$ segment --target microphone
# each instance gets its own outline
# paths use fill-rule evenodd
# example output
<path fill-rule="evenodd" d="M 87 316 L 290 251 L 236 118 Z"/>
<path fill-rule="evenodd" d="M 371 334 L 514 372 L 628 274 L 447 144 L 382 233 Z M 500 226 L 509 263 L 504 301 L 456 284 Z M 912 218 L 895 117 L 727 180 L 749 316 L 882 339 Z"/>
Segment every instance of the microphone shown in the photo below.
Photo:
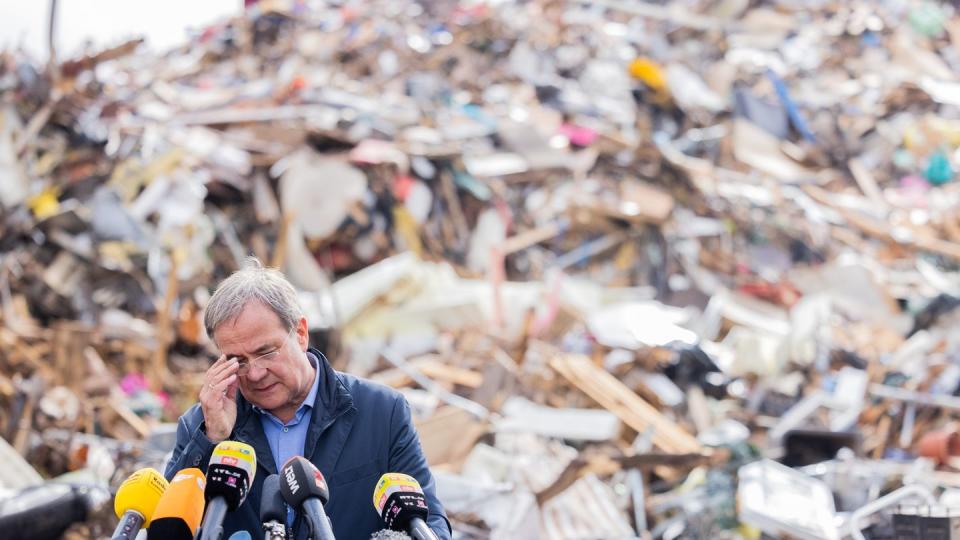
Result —
<path fill-rule="evenodd" d="M 136 471 L 121 484 L 115 497 L 114 505 L 115 513 L 120 520 L 111 538 L 113 540 L 133 540 L 141 528 L 149 526 L 158 502 L 168 486 L 168 482 L 161 473 L 152 468 L 144 468 Z"/>
<path fill-rule="evenodd" d="M 334 540 L 331 524 L 325 513 L 323 506 L 329 499 L 329 491 L 322 474 L 310 461 L 301 456 L 295 456 L 287 461 L 281 469 L 280 490 L 282 496 L 286 503 L 296 509 L 300 509 L 305 515 L 309 524 L 313 540 Z"/>
<path fill-rule="evenodd" d="M 265 532 L 265 540 L 284 540 L 287 534 L 285 529 L 287 510 L 280 488 L 280 479 L 278 474 L 272 474 L 266 478 L 263 484 L 260 508 L 260 519 Z"/>
<path fill-rule="evenodd" d="M 170 482 L 169 487 L 160 499 L 155 510 L 153 520 L 147 532 L 147 540 L 193 540 L 202 518 L 205 505 L 204 493 L 206 481 L 205 474 L 198 468 L 189 468 L 179 471 Z"/>
<path fill-rule="evenodd" d="M 235 441 L 223 441 L 216 446 L 212 454 L 207 470 L 207 481 L 204 493 L 206 501 L 206 511 L 199 534 L 199 540 L 220 540 L 223 535 L 223 522 L 228 511 L 232 511 L 239 507 L 245 500 L 256 472 L 256 453 L 250 445 Z"/>
<path fill-rule="evenodd" d="M 91 514 L 97 511 L 102 504 L 112 498 L 112 494 L 106 489 L 98 486 L 84 486 L 50 482 L 9 492 L 0 487 L 0 529 L 8 540 L 60 540 L 73 524 L 86 522 Z"/>
<path fill-rule="evenodd" d="M 411 476 L 399 473 L 387 473 L 382 475 L 376 486 L 373 497 L 374 506 L 389 529 L 408 532 L 414 540 L 438 540 L 437 536 L 427 525 L 425 521 L 428 516 L 428 508 L 425 496 L 417 480 Z"/>

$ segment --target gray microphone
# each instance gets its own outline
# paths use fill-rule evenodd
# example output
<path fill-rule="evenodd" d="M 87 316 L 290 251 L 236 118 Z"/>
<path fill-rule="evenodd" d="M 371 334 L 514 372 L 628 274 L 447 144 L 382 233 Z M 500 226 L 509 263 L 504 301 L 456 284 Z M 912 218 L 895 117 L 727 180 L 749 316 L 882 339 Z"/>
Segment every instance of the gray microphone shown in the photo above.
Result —
<path fill-rule="evenodd" d="M 286 518 L 287 512 L 286 505 L 280 490 L 280 477 L 275 473 L 266 478 L 263 484 L 260 508 L 260 518 L 265 534 L 265 540 L 286 540 Z"/>

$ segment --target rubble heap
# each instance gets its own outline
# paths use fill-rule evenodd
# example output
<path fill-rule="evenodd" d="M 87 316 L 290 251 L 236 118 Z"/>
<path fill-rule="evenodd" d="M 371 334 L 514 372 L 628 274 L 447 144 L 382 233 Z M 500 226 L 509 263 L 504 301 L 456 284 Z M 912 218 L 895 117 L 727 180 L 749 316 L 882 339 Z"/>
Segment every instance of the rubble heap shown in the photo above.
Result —
<path fill-rule="evenodd" d="M 960 161 L 960 21 L 952 6 L 905 0 L 848 3 L 704 0 L 661 4 L 617 1 L 377 2 L 263 3 L 161 55 L 135 41 L 41 69 L 18 51 L 0 54 L 0 456 L 13 467 L 0 473 L 0 498 L 52 478 L 114 487 L 139 465 L 163 466 L 178 415 L 195 401 L 203 372 L 217 354 L 200 321 L 211 287 L 253 255 L 284 270 L 300 290 L 313 338 L 339 368 L 402 389 L 414 409 L 421 439 L 455 530 L 460 538 L 837 538 L 843 534 L 887 538 L 935 526 L 957 498 L 960 439 L 952 416 L 960 407 L 960 342 L 953 328 L 960 299 L 960 188 L 954 177 Z M 113 523 L 98 515 L 67 534 L 100 537 Z M 922 498 L 923 508 L 879 511 L 909 494 Z"/>

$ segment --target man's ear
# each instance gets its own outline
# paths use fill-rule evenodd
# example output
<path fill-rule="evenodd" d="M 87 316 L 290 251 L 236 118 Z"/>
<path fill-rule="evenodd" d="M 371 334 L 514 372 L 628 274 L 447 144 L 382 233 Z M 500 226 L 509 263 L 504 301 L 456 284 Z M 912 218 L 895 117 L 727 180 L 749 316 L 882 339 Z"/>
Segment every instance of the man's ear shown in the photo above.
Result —
<path fill-rule="evenodd" d="M 297 324 L 296 334 L 298 343 L 301 350 L 306 351 L 308 347 L 309 341 L 309 330 L 307 321 L 305 317 L 301 317 Z"/>

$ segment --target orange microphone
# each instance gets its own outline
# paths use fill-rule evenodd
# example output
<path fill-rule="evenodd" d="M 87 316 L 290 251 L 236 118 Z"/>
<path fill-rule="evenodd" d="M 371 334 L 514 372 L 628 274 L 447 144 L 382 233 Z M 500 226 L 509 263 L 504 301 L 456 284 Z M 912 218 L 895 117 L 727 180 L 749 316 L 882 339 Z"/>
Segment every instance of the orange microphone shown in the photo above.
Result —
<path fill-rule="evenodd" d="M 179 471 L 171 481 L 168 488 L 158 503 L 148 530 L 147 538 L 153 540 L 159 539 L 174 540 L 192 540 L 200 526 L 205 506 L 205 499 L 204 492 L 207 478 L 199 468 L 189 468 Z"/>

